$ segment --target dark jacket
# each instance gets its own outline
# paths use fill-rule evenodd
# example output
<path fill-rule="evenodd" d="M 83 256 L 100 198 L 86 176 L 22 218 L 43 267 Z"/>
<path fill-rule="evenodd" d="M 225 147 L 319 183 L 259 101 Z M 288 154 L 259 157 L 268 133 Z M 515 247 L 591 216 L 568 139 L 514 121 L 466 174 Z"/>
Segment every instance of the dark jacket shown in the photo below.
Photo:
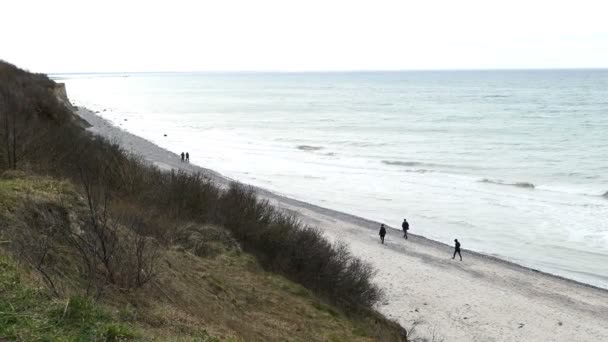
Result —
<path fill-rule="evenodd" d="M 405 230 L 409 230 L 409 223 L 406 221 L 405 220 L 402 224 L 402 229 Z"/>
<path fill-rule="evenodd" d="M 461 246 L 460 242 L 456 241 L 458 242 L 455 242 L 455 249 L 456 251 L 460 251 L 460 246 Z"/>
<path fill-rule="evenodd" d="M 386 235 L 386 231 L 385 227 L 381 227 L 379 233 L 380 236 L 384 236 Z"/>

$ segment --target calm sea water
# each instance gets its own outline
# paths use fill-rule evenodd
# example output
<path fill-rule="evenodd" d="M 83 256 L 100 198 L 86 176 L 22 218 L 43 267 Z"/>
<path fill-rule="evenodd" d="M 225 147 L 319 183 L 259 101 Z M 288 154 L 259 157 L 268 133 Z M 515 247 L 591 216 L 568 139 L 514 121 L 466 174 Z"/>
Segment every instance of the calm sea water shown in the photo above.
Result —
<path fill-rule="evenodd" d="M 189 151 L 192 162 L 218 171 L 229 177 L 315 204 L 398 226 L 405 216 L 411 224 L 411 232 L 447 243 L 458 237 L 464 247 L 608 289 L 608 94 L 608 70 L 566 70 L 562 71 L 472 71 L 328 73 L 231 73 L 54 75 L 66 83 L 69 96 L 77 104 L 96 110 L 109 121 L 175 152 Z"/>

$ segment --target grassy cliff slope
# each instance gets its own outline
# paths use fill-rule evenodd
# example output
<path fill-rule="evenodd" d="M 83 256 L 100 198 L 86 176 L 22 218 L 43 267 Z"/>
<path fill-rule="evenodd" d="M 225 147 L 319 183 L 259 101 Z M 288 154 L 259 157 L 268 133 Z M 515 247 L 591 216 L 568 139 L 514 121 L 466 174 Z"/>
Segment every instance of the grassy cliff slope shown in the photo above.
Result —
<path fill-rule="evenodd" d="M 109 284 L 98 297 L 86 294 L 87 280 L 79 268 L 80 254 L 65 235 L 82 229 L 89 216 L 86 201 L 71 182 L 7 171 L 0 180 L 0 287 L 0 337 L 19 340 L 109 340 L 132 339 L 155 340 L 314 341 L 355 341 L 398 340 L 400 331 L 377 315 L 346 315 L 339 309 L 321 300 L 308 290 L 282 276 L 265 271 L 253 256 L 242 251 L 234 239 L 222 228 L 191 223 L 178 227 L 174 245 L 158 246 L 154 280 L 137 289 L 127 289 Z M 51 280 L 53 290 L 47 288 Z M 48 281 L 42 273 L 50 276 Z"/>

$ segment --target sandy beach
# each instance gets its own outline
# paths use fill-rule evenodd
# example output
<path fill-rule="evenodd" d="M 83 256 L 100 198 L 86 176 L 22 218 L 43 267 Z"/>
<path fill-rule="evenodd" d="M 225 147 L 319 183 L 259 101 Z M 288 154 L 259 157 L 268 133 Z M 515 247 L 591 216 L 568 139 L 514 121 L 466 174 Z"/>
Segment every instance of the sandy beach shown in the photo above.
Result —
<path fill-rule="evenodd" d="M 380 244 L 377 232 L 379 223 L 302 202 L 259 189 L 259 194 L 281 208 L 298 214 L 304 222 L 322 229 L 329 238 L 347 243 L 354 254 L 374 265 L 378 272 L 375 280 L 385 292 L 386 297 L 378 306 L 379 311 L 408 329 L 416 325 L 417 336 L 448 342 L 456 341 L 608 341 L 608 291 L 547 274 L 466 250 L 466 241 L 463 241 L 463 261 L 451 260 L 453 247 L 412 234 L 408 240 L 403 239 L 401 231 L 389 229 L 385 245 Z M 219 184 L 226 185 L 231 181 L 217 172 L 181 162 L 178 155 L 114 126 L 89 110 L 79 107 L 78 114 L 92 126 L 88 130 L 119 143 L 123 148 L 140 156 L 163 170 L 179 169 L 189 172 L 201 172 Z M 415 233 L 417 228 L 412 226 L 410 232 Z"/>

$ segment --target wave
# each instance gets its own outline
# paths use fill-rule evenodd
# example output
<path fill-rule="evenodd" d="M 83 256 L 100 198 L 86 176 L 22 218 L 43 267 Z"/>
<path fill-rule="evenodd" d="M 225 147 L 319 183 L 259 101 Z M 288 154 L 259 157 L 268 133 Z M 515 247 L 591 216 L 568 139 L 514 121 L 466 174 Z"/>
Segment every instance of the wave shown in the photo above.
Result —
<path fill-rule="evenodd" d="M 420 162 L 410 162 L 398 161 L 382 160 L 382 164 L 383 163 L 387 165 L 408 166 L 422 166 L 424 165 L 431 166 L 431 164 L 427 164 Z"/>
<path fill-rule="evenodd" d="M 431 163 L 411 161 L 386 160 L 382 160 L 382 163 L 386 165 L 398 166 L 415 167 L 439 168 L 464 168 L 466 167 L 444 164 Z"/>
<path fill-rule="evenodd" d="M 487 95 L 481 97 L 483 98 L 506 98 L 510 97 L 509 95 L 495 94 L 493 95 Z"/>
<path fill-rule="evenodd" d="M 502 185 L 514 186 L 523 188 L 534 189 L 535 187 L 536 186 L 532 183 L 528 182 L 519 182 L 511 183 L 505 182 L 501 180 L 496 180 L 484 178 L 479 182 L 485 183 L 489 183 L 493 184 Z"/>
<path fill-rule="evenodd" d="M 324 148 L 319 146 L 303 145 L 298 145 L 296 148 L 300 150 L 307 151 L 317 151 L 322 149 Z"/>
<path fill-rule="evenodd" d="M 351 141 L 353 142 L 346 142 L 345 144 L 350 146 L 361 147 L 380 147 L 388 145 L 387 143 L 373 142 Z"/>
<path fill-rule="evenodd" d="M 608 198 L 608 191 L 607 191 L 601 196 L 607 198 Z"/>
<path fill-rule="evenodd" d="M 388 165 L 396 166 L 415 167 L 412 169 L 404 169 L 404 172 L 417 173 L 425 173 L 438 172 L 428 168 L 437 167 L 450 167 L 447 165 L 443 165 L 430 163 L 416 162 L 397 161 L 383 160 L 382 163 Z"/>
<path fill-rule="evenodd" d="M 425 173 L 434 172 L 436 171 L 424 169 L 415 169 L 413 170 L 406 170 L 403 172 L 420 173 Z"/>

